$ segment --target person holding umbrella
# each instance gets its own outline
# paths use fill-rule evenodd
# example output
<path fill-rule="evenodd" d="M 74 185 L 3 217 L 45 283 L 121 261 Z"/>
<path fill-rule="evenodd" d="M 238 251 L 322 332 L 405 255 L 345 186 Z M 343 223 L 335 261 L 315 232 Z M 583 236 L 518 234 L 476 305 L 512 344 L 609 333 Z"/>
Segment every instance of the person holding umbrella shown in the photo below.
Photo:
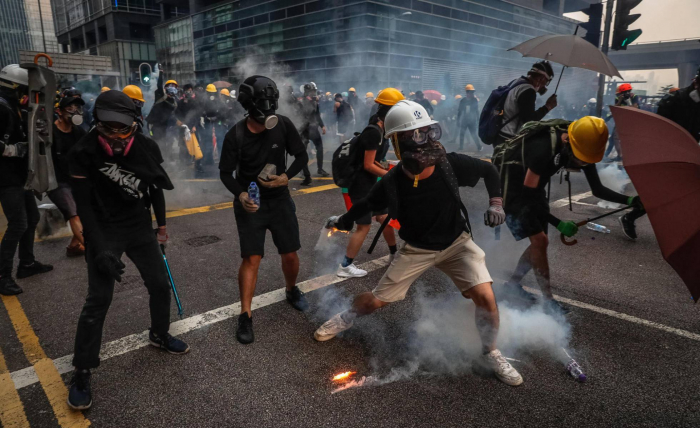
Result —
<path fill-rule="evenodd" d="M 678 90 L 663 98 L 659 103 L 658 114 L 678 124 L 689 132 L 696 141 L 700 142 L 700 69 L 699 67 L 697 73 L 691 84 L 687 87 Z"/>

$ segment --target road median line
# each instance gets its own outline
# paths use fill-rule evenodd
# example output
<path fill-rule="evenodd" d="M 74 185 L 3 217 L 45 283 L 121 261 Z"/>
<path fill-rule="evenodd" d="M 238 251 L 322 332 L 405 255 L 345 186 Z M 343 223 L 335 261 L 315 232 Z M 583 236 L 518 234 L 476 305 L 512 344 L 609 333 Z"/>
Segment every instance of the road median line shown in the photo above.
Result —
<path fill-rule="evenodd" d="M 12 381 L 11 375 L 8 370 L 4 356 L 0 349 L 0 424 L 6 428 L 21 428 L 30 427 L 23 405 L 16 388 Z"/>

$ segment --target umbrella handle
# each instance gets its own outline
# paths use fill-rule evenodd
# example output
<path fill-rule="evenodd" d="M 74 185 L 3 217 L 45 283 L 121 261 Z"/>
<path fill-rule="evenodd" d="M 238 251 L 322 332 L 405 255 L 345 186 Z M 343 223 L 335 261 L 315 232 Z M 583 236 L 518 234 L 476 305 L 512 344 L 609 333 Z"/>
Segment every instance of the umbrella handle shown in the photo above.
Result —
<path fill-rule="evenodd" d="M 567 246 L 571 246 L 576 245 L 578 241 L 575 239 L 571 240 L 573 241 L 568 241 L 566 240 L 566 236 L 564 234 L 560 234 L 560 238 L 562 243 Z M 584 220 L 577 223 L 576 224 L 577 227 L 581 227 L 586 225 L 589 221 L 590 220 Z"/>
<path fill-rule="evenodd" d="M 564 70 L 568 67 L 564 66 L 563 67 L 559 77 L 555 90 L 554 94 L 555 96 L 558 90 L 559 85 L 563 76 Z"/>

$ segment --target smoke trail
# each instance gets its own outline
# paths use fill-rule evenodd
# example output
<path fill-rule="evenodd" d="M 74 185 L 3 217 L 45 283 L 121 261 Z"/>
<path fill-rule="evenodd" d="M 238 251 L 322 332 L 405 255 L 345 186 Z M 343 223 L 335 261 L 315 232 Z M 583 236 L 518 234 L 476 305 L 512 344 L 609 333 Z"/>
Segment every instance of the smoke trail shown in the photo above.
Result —
<path fill-rule="evenodd" d="M 627 185 L 631 183 L 631 180 L 623 167 L 619 167 L 615 164 L 598 164 L 596 165 L 602 184 L 605 186 L 618 193 L 623 193 Z M 623 205 L 607 201 L 599 201 L 597 205 L 603 208 L 615 209 L 621 207 Z"/>

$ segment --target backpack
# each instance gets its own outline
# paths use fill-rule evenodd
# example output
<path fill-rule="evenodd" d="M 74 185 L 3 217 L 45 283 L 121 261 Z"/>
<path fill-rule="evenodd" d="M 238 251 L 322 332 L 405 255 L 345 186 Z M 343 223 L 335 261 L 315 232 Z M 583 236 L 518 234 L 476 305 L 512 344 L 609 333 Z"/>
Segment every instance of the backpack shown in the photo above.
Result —
<path fill-rule="evenodd" d="M 508 95 L 511 90 L 528 82 L 517 79 L 504 86 L 500 86 L 492 91 L 483 108 L 479 119 L 478 134 L 483 143 L 487 145 L 494 145 L 499 133 L 503 127 L 517 117 L 519 113 L 510 118 L 504 122 L 504 106 Z"/>
<path fill-rule="evenodd" d="M 353 137 L 343 142 L 334 152 L 332 158 L 332 171 L 334 183 L 341 188 L 349 188 L 361 166 L 359 155 L 359 148 L 357 142 L 361 133 L 355 133 Z M 382 130 L 376 124 L 371 124 L 367 127 L 372 127 L 382 134 Z"/>

